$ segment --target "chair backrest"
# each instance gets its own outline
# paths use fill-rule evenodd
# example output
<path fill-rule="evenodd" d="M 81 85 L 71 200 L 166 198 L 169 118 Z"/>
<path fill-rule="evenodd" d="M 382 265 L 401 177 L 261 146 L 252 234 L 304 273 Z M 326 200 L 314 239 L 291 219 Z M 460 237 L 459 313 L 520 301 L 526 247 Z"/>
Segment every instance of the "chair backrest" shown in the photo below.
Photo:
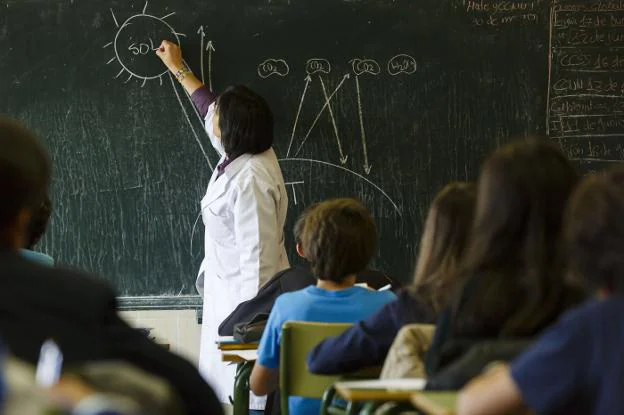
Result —
<path fill-rule="evenodd" d="M 321 398 L 326 389 L 339 379 L 339 376 L 329 376 L 315 375 L 309 372 L 307 366 L 307 356 L 310 350 L 327 337 L 339 335 L 353 324 L 338 323 L 292 322 L 288 322 L 283 325 L 280 343 L 280 379 L 281 407 L 283 415 L 288 414 L 288 397 L 292 395 L 308 398 Z"/>

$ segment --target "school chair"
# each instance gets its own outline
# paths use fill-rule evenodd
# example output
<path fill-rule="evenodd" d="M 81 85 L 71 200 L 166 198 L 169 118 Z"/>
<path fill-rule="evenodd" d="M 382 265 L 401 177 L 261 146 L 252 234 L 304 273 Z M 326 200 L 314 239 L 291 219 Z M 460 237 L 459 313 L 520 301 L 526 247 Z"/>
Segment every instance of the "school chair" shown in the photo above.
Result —
<path fill-rule="evenodd" d="M 353 324 L 298 322 L 288 322 L 283 325 L 280 348 L 280 394 L 282 415 L 288 415 L 288 399 L 291 395 L 317 399 L 321 399 L 326 389 L 336 381 L 340 379 L 340 376 L 315 375 L 309 372 L 307 366 L 307 356 L 310 350 L 327 337 L 335 336 L 340 334 Z"/>

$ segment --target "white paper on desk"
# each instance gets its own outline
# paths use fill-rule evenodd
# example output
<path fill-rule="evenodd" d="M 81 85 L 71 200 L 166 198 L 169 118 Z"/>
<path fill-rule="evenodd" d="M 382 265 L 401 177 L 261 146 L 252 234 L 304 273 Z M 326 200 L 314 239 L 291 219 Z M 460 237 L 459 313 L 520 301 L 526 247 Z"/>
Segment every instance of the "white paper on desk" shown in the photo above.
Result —
<path fill-rule="evenodd" d="M 237 342 L 234 338 L 233 336 L 220 336 L 216 339 L 215 343 L 219 344 L 224 343 L 235 343 Z"/>
<path fill-rule="evenodd" d="M 356 381 L 338 382 L 339 386 L 349 389 L 394 390 L 410 390 L 418 391 L 423 390 L 426 384 L 426 380 L 423 378 L 410 378 L 408 379 L 380 379 Z"/>

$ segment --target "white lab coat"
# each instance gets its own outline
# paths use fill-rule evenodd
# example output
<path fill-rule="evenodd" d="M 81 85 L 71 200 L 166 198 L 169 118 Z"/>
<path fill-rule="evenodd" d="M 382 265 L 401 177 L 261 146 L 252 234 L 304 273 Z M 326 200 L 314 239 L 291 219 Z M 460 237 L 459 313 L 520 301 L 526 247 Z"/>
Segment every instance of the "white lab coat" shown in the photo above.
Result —
<path fill-rule="evenodd" d="M 228 397 L 233 395 L 233 384 L 236 366 L 223 363 L 215 344 L 218 326 L 240 303 L 254 297 L 259 289 L 277 272 L 289 267 L 284 244 L 284 228 L 288 204 L 288 198 L 283 178 L 275 152 L 271 149 L 263 153 L 255 155 L 245 154 L 232 161 L 218 179 L 218 169 L 215 169 L 201 204 L 202 217 L 205 227 L 205 256 L 200 268 L 197 281 L 198 292 L 203 293 L 203 318 L 201 334 L 199 369 L 202 374 L 214 388 L 221 402 L 229 403 Z M 258 398 L 251 395 L 250 405 L 252 409 L 264 409 L 265 398 Z M 211 128 L 211 111 L 209 111 L 205 128 Z"/>

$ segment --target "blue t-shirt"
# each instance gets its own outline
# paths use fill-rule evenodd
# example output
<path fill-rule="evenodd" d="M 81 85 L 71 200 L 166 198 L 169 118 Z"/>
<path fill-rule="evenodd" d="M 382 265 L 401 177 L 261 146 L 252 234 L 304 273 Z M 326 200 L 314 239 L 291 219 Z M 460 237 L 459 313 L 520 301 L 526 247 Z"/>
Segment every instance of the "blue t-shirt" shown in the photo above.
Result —
<path fill-rule="evenodd" d="M 39 263 L 41 265 L 50 266 L 54 266 L 54 259 L 51 257 L 43 253 L 30 250 L 24 249 L 20 251 L 23 256 L 29 260 Z"/>
<path fill-rule="evenodd" d="M 532 411 L 541 414 L 624 414 L 624 352 L 624 296 L 618 296 L 602 301 L 595 301 L 565 314 L 562 319 L 544 334 L 530 350 L 516 359 L 511 366 L 511 375 L 520 391 L 525 402 Z"/>
<path fill-rule="evenodd" d="M 373 291 L 357 286 L 338 291 L 329 291 L 314 286 L 310 286 L 302 290 L 283 294 L 278 297 L 271 312 L 258 349 L 258 362 L 265 367 L 273 369 L 278 368 L 280 357 L 280 344 L 281 330 L 284 323 L 288 321 L 303 321 L 337 323 L 352 323 L 367 318 L 376 312 L 384 305 L 394 300 L 396 296 L 390 291 Z M 296 415 L 319 414 L 321 400 L 290 396 L 289 401 L 289 413 Z"/>

